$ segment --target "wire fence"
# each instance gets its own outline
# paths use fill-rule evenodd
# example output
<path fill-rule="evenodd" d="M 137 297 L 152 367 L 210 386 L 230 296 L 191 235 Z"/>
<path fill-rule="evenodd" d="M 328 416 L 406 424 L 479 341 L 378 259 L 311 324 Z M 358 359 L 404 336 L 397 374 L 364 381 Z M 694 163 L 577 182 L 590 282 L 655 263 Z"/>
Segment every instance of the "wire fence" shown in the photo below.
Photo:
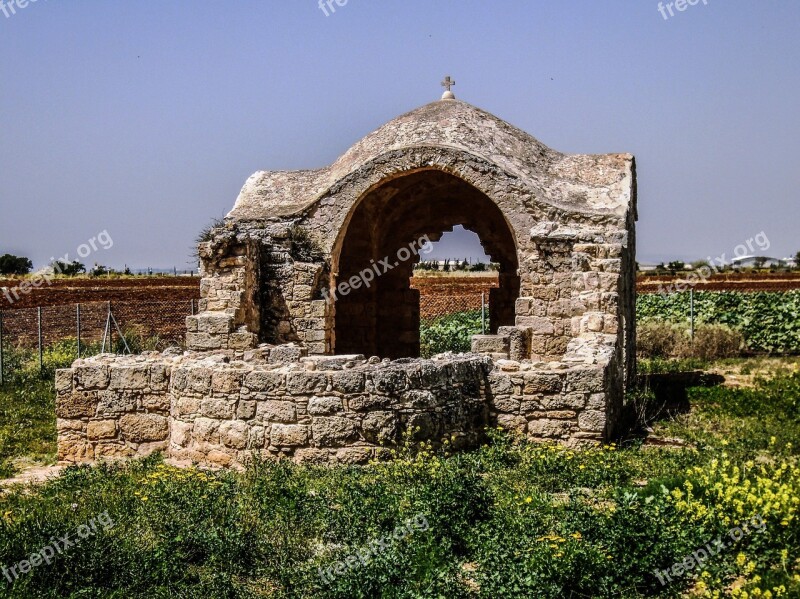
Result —
<path fill-rule="evenodd" d="M 65 340 L 75 341 L 75 357 L 85 356 L 104 351 L 111 351 L 119 345 L 123 350 L 131 351 L 129 341 L 136 340 L 139 344 L 146 339 L 148 347 L 163 349 L 172 345 L 183 345 L 185 334 L 185 318 L 197 311 L 197 300 L 163 300 L 147 302 L 134 301 L 96 302 L 28 308 L 0 311 L 0 385 L 9 373 L 10 362 L 7 358 L 9 351 L 37 350 L 41 369 L 44 349 Z"/>
<path fill-rule="evenodd" d="M 84 357 L 105 351 L 134 351 L 145 342 L 148 348 L 161 350 L 173 345 L 183 346 L 185 338 L 185 317 L 197 312 L 197 300 L 162 300 L 158 301 L 109 301 L 15 309 L 0 311 L 0 385 L 20 362 L 8 358 L 11 352 L 24 351 L 38 353 L 39 368 L 43 368 L 43 354 L 46 348 L 69 340 L 77 357 Z M 488 293 L 483 292 L 448 294 L 422 294 L 420 300 L 420 336 L 423 356 L 448 351 L 459 352 L 470 351 L 471 335 L 484 333 L 489 330 L 489 314 Z"/>

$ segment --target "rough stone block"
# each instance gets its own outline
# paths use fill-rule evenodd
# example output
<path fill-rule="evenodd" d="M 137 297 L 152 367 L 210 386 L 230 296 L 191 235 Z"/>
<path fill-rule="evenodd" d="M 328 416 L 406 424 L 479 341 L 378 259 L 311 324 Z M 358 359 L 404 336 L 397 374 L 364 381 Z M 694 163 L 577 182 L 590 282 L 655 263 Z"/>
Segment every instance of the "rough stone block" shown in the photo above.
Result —
<path fill-rule="evenodd" d="M 192 350 L 201 351 L 215 350 L 223 348 L 223 337 L 206 333 L 200 333 L 188 332 L 186 336 L 186 343 L 188 348 Z"/>
<path fill-rule="evenodd" d="M 108 439 L 116 437 L 117 431 L 116 421 L 112 420 L 103 420 L 99 421 L 90 421 L 87 425 L 87 438 L 91 440 Z"/>
<path fill-rule="evenodd" d="M 554 325 L 551 319 L 542 317 L 530 316 L 517 316 L 515 322 L 516 326 L 530 329 L 532 335 L 553 335 L 555 331 Z"/>
<path fill-rule="evenodd" d="M 286 344 L 271 348 L 269 356 L 269 362 L 273 364 L 288 363 L 292 363 L 300 361 L 301 358 L 306 356 L 307 352 L 306 348 L 292 344 Z"/>
<path fill-rule="evenodd" d="M 219 449 L 211 449 L 206 455 L 206 461 L 209 465 L 226 468 L 231 466 L 234 464 L 236 457 L 232 452 Z"/>
<path fill-rule="evenodd" d="M 596 393 L 604 392 L 604 374 L 602 368 L 593 368 L 591 369 L 583 369 L 570 371 L 566 375 L 566 389 L 571 392 Z"/>
<path fill-rule="evenodd" d="M 605 393 L 594 393 L 590 395 L 585 407 L 589 410 L 605 410 L 607 403 L 607 399 Z"/>
<path fill-rule="evenodd" d="M 312 434 L 315 446 L 322 447 L 331 447 L 340 446 L 358 437 L 358 428 L 356 424 L 353 420 L 342 417 L 316 417 L 312 423 Z"/>
<path fill-rule="evenodd" d="M 80 420 L 65 419 L 57 418 L 56 421 L 57 432 L 59 433 L 71 431 L 84 431 L 86 423 L 84 421 Z"/>
<path fill-rule="evenodd" d="M 393 368 L 374 370 L 371 374 L 371 379 L 375 389 L 378 393 L 391 394 L 398 394 L 405 390 L 408 386 L 409 381 L 405 371 L 401 369 Z"/>
<path fill-rule="evenodd" d="M 180 447 L 184 447 L 188 445 L 191 439 L 194 426 L 194 423 L 177 420 L 172 420 L 171 427 L 170 439 L 173 445 Z"/>
<path fill-rule="evenodd" d="M 492 403 L 493 408 L 499 412 L 512 414 L 519 413 L 521 406 L 521 398 L 517 397 L 500 396 L 500 397 L 494 399 Z"/>
<path fill-rule="evenodd" d="M 232 350 L 242 351 L 256 347 L 257 343 L 257 337 L 253 334 L 245 331 L 233 332 L 228 336 L 227 347 Z"/>
<path fill-rule="evenodd" d="M 75 376 L 75 384 L 78 389 L 87 390 L 103 389 L 107 388 L 110 380 L 110 374 L 108 366 L 77 366 L 74 368 Z"/>
<path fill-rule="evenodd" d="M 308 448 L 301 448 L 296 450 L 293 457 L 294 461 L 299 464 L 309 464 L 322 465 L 329 462 L 329 452 L 323 449 L 310 447 Z"/>
<path fill-rule="evenodd" d="M 257 370 L 246 375 L 244 382 L 244 386 L 254 392 L 275 393 L 280 393 L 284 390 L 286 375 L 276 372 Z"/>
<path fill-rule="evenodd" d="M 166 439 L 169 434 L 169 426 L 167 418 L 154 414 L 146 414 L 136 413 L 134 414 L 124 414 L 119 420 L 119 427 L 122 438 L 128 441 L 136 443 L 150 441 L 160 441 Z"/>
<path fill-rule="evenodd" d="M 309 400 L 308 407 L 308 413 L 315 416 L 319 415 L 323 416 L 330 415 L 343 411 L 343 402 L 341 398 L 337 397 L 320 397 L 314 396 Z"/>
<path fill-rule="evenodd" d="M 497 372 L 492 372 L 488 378 L 489 385 L 493 396 L 508 395 L 513 394 L 513 384 L 510 376 Z"/>
<path fill-rule="evenodd" d="M 348 409 L 354 411 L 363 411 L 378 408 L 388 407 L 391 403 L 391 398 L 382 395 L 370 394 L 350 396 L 347 399 Z"/>
<path fill-rule="evenodd" d="M 171 406 L 171 397 L 165 393 L 159 394 L 148 394 L 143 396 L 141 400 L 143 408 L 149 411 L 168 412 Z"/>
<path fill-rule="evenodd" d="M 527 422 L 525 418 L 521 416 L 510 414 L 499 414 L 497 417 L 497 422 L 498 426 L 505 430 L 512 431 L 525 432 L 527 426 Z"/>
<path fill-rule="evenodd" d="M 68 394 L 72 392 L 73 386 L 73 369 L 57 369 L 55 375 L 55 389 L 58 394 Z"/>
<path fill-rule="evenodd" d="M 59 435 L 57 449 L 57 460 L 74 463 L 78 463 L 90 461 L 94 459 L 94 449 L 91 443 L 87 442 L 83 435 L 72 433 L 68 433 L 63 435 Z"/>
<path fill-rule="evenodd" d="M 419 410 L 426 410 L 435 408 L 439 403 L 437 397 L 432 391 L 424 390 L 411 389 L 401 394 L 400 402 L 404 407 Z"/>
<path fill-rule="evenodd" d="M 224 420 L 232 419 L 234 415 L 235 401 L 224 399 L 204 399 L 201 403 L 201 411 L 202 415 L 207 417 Z"/>
<path fill-rule="evenodd" d="M 582 410 L 586 402 L 586 396 L 582 393 L 577 392 L 573 393 L 565 393 L 547 396 L 542 396 L 539 401 L 541 409 L 554 411 L 563 410 Z"/>
<path fill-rule="evenodd" d="M 557 393 L 561 391 L 562 387 L 562 382 L 561 378 L 558 374 L 550 373 L 525 372 L 523 376 L 524 386 L 523 391 L 525 395 L 541 393 Z"/>
<path fill-rule="evenodd" d="M 88 391 L 75 391 L 68 395 L 61 395 L 57 397 L 56 404 L 56 417 L 64 419 L 71 419 L 94 416 L 97 408 L 97 393 Z"/>
<path fill-rule="evenodd" d="M 99 442 L 94 448 L 94 460 L 120 460 L 134 457 L 137 453 L 133 448 L 129 447 L 122 443 L 116 442 Z M 143 451 L 141 455 L 146 455 Z"/>
<path fill-rule="evenodd" d="M 507 354 L 509 350 L 510 339 L 508 335 L 473 335 L 471 341 L 471 351 L 474 353 L 490 353 Z"/>
<path fill-rule="evenodd" d="M 267 430 L 262 426 L 250 426 L 250 435 L 247 440 L 247 449 L 262 449 L 267 446 Z"/>
<path fill-rule="evenodd" d="M 199 314 L 196 318 L 197 322 L 197 329 L 199 333 L 206 333 L 210 335 L 225 335 L 234 332 L 234 317 L 224 312 L 208 312 Z"/>
<path fill-rule="evenodd" d="M 287 392 L 293 395 L 310 395 L 322 393 L 326 391 L 328 383 L 326 374 L 319 372 L 292 372 L 287 375 Z"/>
<path fill-rule="evenodd" d="M 378 444 L 391 443 L 395 441 L 398 433 L 398 421 L 393 412 L 372 412 L 364 416 L 362 423 L 362 432 L 365 439 L 370 442 Z"/>
<path fill-rule="evenodd" d="M 528 434 L 534 438 L 562 438 L 568 436 L 574 425 L 570 421 L 562 420 L 541 419 L 528 421 Z"/>
<path fill-rule="evenodd" d="M 200 442 L 210 443 L 214 444 L 219 443 L 219 427 L 220 423 L 218 420 L 207 418 L 197 418 L 194 422 L 192 433 L 193 438 Z"/>
<path fill-rule="evenodd" d="M 411 415 L 408 419 L 407 427 L 413 441 L 431 440 L 439 437 L 439 423 L 434 414 L 428 413 L 418 413 Z"/>
<path fill-rule="evenodd" d="M 247 447 L 248 435 L 248 427 L 246 423 L 242 421 L 228 421 L 220 424 L 219 429 L 220 439 L 223 445 L 230 448 L 237 449 L 244 449 Z"/>
<path fill-rule="evenodd" d="M 240 400 L 237 407 L 236 418 L 243 420 L 248 420 L 254 418 L 256 414 L 256 408 L 257 402 L 250 400 Z"/>
<path fill-rule="evenodd" d="M 150 375 L 149 386 L 152 391 L 167 391 L 169 384 L 169 372 L 164 364 L 154 364 L 150 366 Z"/>
<path fill-rule="evenodd" d="M 148 366 L 113 366 L 110 370 L 110 375 L 109 390 L 143 390 L 149 386 L 150 375 Z"/>
<path fill-rule="evenodd" d="M 242 384 L 243 374 L 242 370 L 220 370 L 216 369 L 212 372 L 211 383 L 211 389 L 213 393 L 234 394 L 239 392 Z"/>
<path fill-rule="evenodd" d="M 204 394 L 204 395 L 209 393 L 211 389 L 211 381 L 212 373 L 210 369 L 203 367 L 196 367 L 189 370 L 187 377 L 187 388 L 195 393 Z"/>
<path fill-rule="evenodd" d="M 349 394 L 360 393 L 364 391 L 365 379 L 365 373 L 352 371 L 333 372 L 331 376 L 332 389 L 336 392 L 344 394 Z"/>
<path fill-rule="evenodd" d="M 578 425 L 581 430 L 591 432 L 601 432 L 605 429 L 606 421 L 606 416 L 605 412 L 593 410 L 585 410 L 578 416 Z"/>
<path fill-rule="evenodd" d="M 307 445 L 309 438 L 309 428 L 307 425 L 287 424 L 275 424 L 271 426 L 270 437 L 270 444 L 275 447 L 293 447 Z"/>
<path fill-rule="evenodd" d="M 258 420 L 265 422 L 271 422 L 289 423 L 297 421 L 297 412 L 295 403 L 291 401 L 266 400 L 258 403 L 256 412 Z"/>
<path fill-rule="evenodd" d="M 190 397 L 180 397 L 175 402 L 173 411 L 176 416 L 186 416 L 200 413 L 202 400 L 200 398 Z"/>

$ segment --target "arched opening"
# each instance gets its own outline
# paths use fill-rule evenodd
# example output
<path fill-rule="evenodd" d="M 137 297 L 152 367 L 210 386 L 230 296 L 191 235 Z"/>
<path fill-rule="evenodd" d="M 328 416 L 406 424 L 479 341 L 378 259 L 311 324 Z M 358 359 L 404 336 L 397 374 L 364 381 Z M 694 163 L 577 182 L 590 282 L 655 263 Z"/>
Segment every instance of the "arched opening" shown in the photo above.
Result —
<path fill-rule="evenodd" d="M 499 266 L 499 287 L 490 292 L 490 321 L 493 332 L 499 326 L 514 325 L 514 303 L 519 294 L 518 259 L 513 235 L 499 207 L 482 192 L 458 177 L 438 170 L 423 170 L 387 181 L 368 192 L 352 213 L 333 268 L 338 271 L 332 279 L 332 289 L 335 298 L 334 349 L 337 354 L 360 353 L 390 358 L 417 357 L 420 351 L 420 321 L 419 292 L 409 287 L 414 266 L 421 258 L 420 240 L 436 241 L 458 224 L 478 234 L 486 254 Z"/>

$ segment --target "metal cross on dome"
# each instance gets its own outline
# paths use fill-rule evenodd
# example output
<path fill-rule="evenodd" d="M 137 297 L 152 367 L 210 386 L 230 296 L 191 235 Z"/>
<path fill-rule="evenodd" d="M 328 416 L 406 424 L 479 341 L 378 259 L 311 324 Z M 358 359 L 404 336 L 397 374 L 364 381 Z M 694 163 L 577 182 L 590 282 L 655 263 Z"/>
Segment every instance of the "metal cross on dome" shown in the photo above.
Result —
<path fill-rule="evenodd" d="M 448 75 L 441 84 L 444 88 L 445 87 L 447 91 L 451 91 L 451 87 L 455 85 L 457 83 Z"/>

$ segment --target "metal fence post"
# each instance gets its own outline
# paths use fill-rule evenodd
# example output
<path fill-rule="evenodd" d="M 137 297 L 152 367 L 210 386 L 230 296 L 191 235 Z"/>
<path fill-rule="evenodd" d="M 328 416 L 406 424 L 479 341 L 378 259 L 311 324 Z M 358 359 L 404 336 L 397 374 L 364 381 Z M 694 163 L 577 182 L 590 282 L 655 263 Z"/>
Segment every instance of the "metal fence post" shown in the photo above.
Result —
<path fill-rule="evenodd" d="M 81 305 L 79 302 L 76 306 L 76 328 L 77 350 L 77 358 L 80 359 L 81 355 Z"/>
<path fill-rule="evenodd" d="M 486 335 L 486 329 L 485 306 L 485 292 L 481 292 L 481 329 L 482 333 L 480 334 Z"/>
<path fill-rule="evenodd" d="M 38 349 L 39 359 L 40 375 L 43 371 L 43 346 L 42 323 L 42 307 L 37 307 L 38 337 Z"/>
<path fill-rule="evenodd" d="M 3 334 L 3 313 L 4 312 L 0 311 L 0 386 L 4 385 L 4 371 Z"/>

